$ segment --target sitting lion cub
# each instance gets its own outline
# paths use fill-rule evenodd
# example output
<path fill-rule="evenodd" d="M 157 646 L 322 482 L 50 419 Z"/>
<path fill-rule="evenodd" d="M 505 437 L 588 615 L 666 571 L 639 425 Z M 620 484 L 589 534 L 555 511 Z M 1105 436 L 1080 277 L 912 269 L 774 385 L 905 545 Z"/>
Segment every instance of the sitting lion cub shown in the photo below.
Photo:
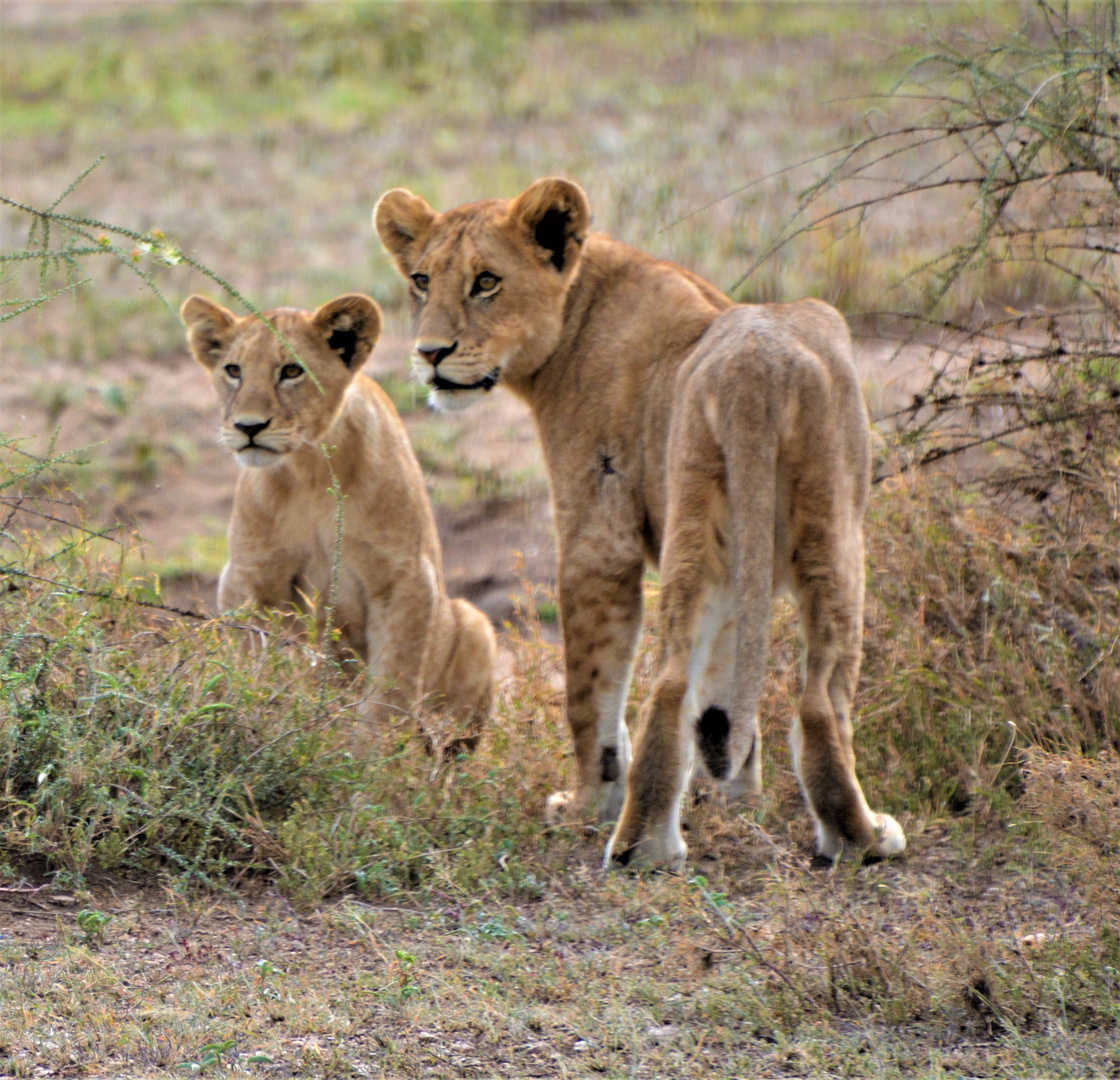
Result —
<path fill-rule="evenodd" d="M 834 859 L 845 848 L 891 856 L 906 847 L 903 832 L 893 817 L 870 810 L 856 776 L 851 710 L 861 658 L 864 577 L 863 518 L 869 492 L 870 434 L 845 321 L 821 301 L 739 306 L 695 274 L 589 230 L 590 208 L 583 190 L 567 180 L 545 178 L 512 200 L 492 199 L 440 213 L 404 188 L 385 193 L 374 211 L 374 227 L 409 287 L 414 316 L 413 366 L 438 407 L 462 407 L 502 383 L 528 403 L 536 420 L 551 485 L 559 547 L 559 592 L 565 653 L 567 713 L 578 763 L 578 789 L 549 802 L 618 823 L 607 854 L 623 864 L 636 852 L 678 868 L 686 858 L 679 811 L 695 766 L 733 796 L 758 792 L 761 780 L 758 708 L 766 663 L 772 594 L 787 589 L 798 599 L 806 643 L 805 688 L 791 734 L 794 765 L 816 826 L 819 854 Z M 646 561 L 661 566 L 660 641 L 654 688 L 639 717 L 633 762 L 624 711 L 642 616 L 642 573 Z"/>
<path fill-rule="evenodd" d="M 349 294 L 333 300 L 312 313 L 285 307 L 266 315 L 295 353 L 288 351 L 271 329 L 254 316 L 238 317 L 202 296 L 192 296 L 180 308 L 192 354 L 210 373 L 223 412 L 219 440 L 241 466 L 229 530 L 229 559 L 219 579 L 218 604 L 224 612 L 251 602 L 266 608 L 307 607 L 317 600 L 321 621 L 335 562 L 337 501 L 331 492 L 335 477 L 343 495 L 342 537 L 334 616 L 343 646 L 368 665 L 369 674 L 387 687 L 378 700 L 412 711 L 422 703 L 450 713 L 466 732 L 455 746 L 473 747 L 491 708 L 496 641 L 488 619 L 465 600 L 449 600 L 443 586 L 440 545 L 420 469 L 396 410 L 382 389 L 361 371 L 379 336 L 383 320 L 378 306 L 365 295 Z"/>

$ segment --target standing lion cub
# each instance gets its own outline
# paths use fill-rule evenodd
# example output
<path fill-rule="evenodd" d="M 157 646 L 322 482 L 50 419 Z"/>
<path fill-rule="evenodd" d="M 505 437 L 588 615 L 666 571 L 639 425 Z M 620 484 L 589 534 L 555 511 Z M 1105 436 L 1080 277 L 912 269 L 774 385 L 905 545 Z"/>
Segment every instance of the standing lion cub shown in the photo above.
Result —
<path fill-rule="evenodd" d="M 473 747 L 491 710 L 496 641 L 488 619 L 466 601 L 449 599 L 444 589 L 440 546 L 421 471 L 396 410 L 381 388 L 361 371 L 382 331 L 379 307 L 365 295 L 348 294 L 331 301 L 312 313 L 285 307 L 265 315 L 295 352 L 288 351 L 269 327 L 253 316 L 239 317 L 202 296 L 191 296 L 180 309 L 194 358 L 209 372 L 223 412 L 219 440 L 241 466 L 229 530 L 229 559 L 219 579 L 218 604 L 224 612 L 251 602 L 265 608 L 317 606 L 321 621 L 335 562 L 337 508 L 331 481 L 336 478 L 343 497 L 342 537 L 334 617 L 344 647 L 367 664 L 370 676 L 385 688 L 378 700 L 411 711 L 423 704 L 451 714 L 462 733 L 455 747 Z"/>
<path fill-rule="evenodd" d="M 869 427 L 844 320 L 836 310 L 812 299 L 784 305 L 738 305 L 694 274 L 589 230 L 590 208 L 582 188 L 564 179 L 541 179 L 513 200 L 492 199 L 440 213 L 404 188 L 386 192 L 373 212 L 376 231 L 409 285 L 414 315 L 413 366 L 438 407 L 460 408 L 502 383 L 528 402 L 536 419 L 552 489 L 559 546 L 559 592 L 565 653 L 567 713 L 578 763 L 578 789 L 550 799 L 552 811 L 566 806 L 618 822 L 607 855 L 624 864 L 636 852 L 678 868 L 686 857 L 679 812 L 694 768 L 700 767 L 732 797 L 759 791 L 761 779 L 758 708 L 767 656 L 771 596 L 787 589 L 798 599 L 806 643 L 805 688 L 791 734 L 794 765 L 816 826 L 819 854 L 834 859 L 846 846 L 883 856 L 902 852 L 906 839 L 894 818 L 870 810 L 856 776 L 851 711 L 861 657 L 864 575 L 862 522 L 869 491 Z M 660 645 L 654 688 L 639 717 L 633 763 L 624 710 L 642 615 L 642 573 L 646 561 L 661 566 Z"/>

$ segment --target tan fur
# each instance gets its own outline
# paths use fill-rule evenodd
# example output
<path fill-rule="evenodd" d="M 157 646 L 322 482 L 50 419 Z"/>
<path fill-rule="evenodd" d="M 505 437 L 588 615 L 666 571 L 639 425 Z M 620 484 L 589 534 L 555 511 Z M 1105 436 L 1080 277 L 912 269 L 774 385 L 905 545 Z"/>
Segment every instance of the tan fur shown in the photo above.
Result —
<path fill-rule="evenodd" d="M 266 608 L 316 608 L 322 623 L 335 554 L 337 501 L 332 494 L 332 469 L 344 497 L 342 540 L 334 618 L 344 648 L 366 664 L 381 703 L 413 711 L 420 706 L 452 715 L 462 737 L 452 747 L 473 746 L 491 709 L 496 645 L 490 622 L 466 601 L 448 599 L 443 584 L 440 546 L 421 472 L 395 407 L 377 384 L 361 372 L 381 332 L 381 312 L 369 297 L 349 293 L 310 313 L 284 307 L 266 316 L 296 353 L 294 357 L 268 327 L 255 317 L 238 317 L 201 296 L 191 296 L 180 309 L 194 357 L 208 370 L 223 413 L 219 441 L 241 464 L 229 530 L 229 560 L 221 575 L 217 602 L 224 612 L 250 603 Z"/>
<path fill-rule="evenodd" d="M 686 852 L 678 817 L 694 766 L 704 769 L 732 797 L 758 792 L 761 776 L 757 711 L 767 653 L 771 596 L 787 588 L 798 598 L 807 641 L 806 686 L 791 734 L 795 762 L 823 855 L 834 858 L 847 846 L 887 856 L 903 850 L 906 841 L 895 819 L 869 811 L 855 773 L 850 710 L 860 663 L 864 571 L 862 521 L 869 490 L 869 428 L 842 316 L 812 299 L 786 305 L 738 305 L 692 273 L 589 230 L 590 210 L 583 190 L 569 181 L 543 178 L 513 200 L 488 200 L 440 214 L 402 188 L 384 194 L 374 212 L 375 227 L 401 273 L 413 280 L 414 368 L 443 407 L 474 399 L 499 381 L 526 400 L 535 415 L 551 482 L 559 544 L 559 592 L 565 648 L 567 709 L 579 769 L 578 790 L 549 802 L 619 822 L 607 851 L 623 863 L 637 851 L 660 863 L 682 866 Z M 655 687 L 639 718 L 633 764 L 623 710 L 641 622 L 644 562 L 661 565 L 660 646 Z"/>

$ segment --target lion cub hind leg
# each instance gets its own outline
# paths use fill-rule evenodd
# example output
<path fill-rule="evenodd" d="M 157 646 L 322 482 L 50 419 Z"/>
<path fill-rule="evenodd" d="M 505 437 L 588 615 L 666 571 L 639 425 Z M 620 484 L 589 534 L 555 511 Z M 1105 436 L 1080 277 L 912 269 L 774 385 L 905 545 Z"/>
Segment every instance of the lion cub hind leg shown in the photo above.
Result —
<path fill-rule="evenodd" d="M 712 581 L 704 591 L 688 657 L 686 689 L 678 707 L 671 668 L 655 691 L 641 725 L 642 745 L 636 759 L 633 789 L 636 804 L 648 808 L 640 835 L 632 817 L 624 816 L 624 826 L 609 845 L 603 864 L 650 865 L 683 871 L 687 852 L 680 816 L 695 773 L 706 774 L 725 798 L 737 799 L 759 793 L 761 786 L 761 741 L 757 715 L 757 691 L 750 701 L 750 687 L 760 689 L 766 649 L 753 659 L 759 677 L 746 676 L 746 695 L 737 682 L 736 656 L 739 610 L 737 595 L 727 580 Z"/>
<path fill-rule="evenodd" d="M 888 857 L 901 853 L 907 845 L 903 831 L 893 816 L 871 812 L 856 775 L 850 709 L 861 653 L 862 619 L 862 582 L 855 571 L 846 575 L 841 568 L 847 564 L 862 568 L 862 537 L 857 534 L 844 538 L 859 559 L 844 560 L 844 553 L 833 551 L 824 559 L 814 557 L 816 545 L 805 535 L 798 544 L 798 592 L 806 642 L 805 687 L 798 716 L 791 729 L 790 738 L 794 767 L 816 827 L 819 855 L 834 861 L 849 849 L 873 856 Z"/>
<path fill-rule="evenodd" d="M 691 780 L 698 738 L 705 769 L 717 780 L 726 780 L 743 762 L 731 760 L 739 702 L 730 698 L 735 675 L 721 667 L 730 649 L 728 622 L 737 605 L 734 586 L 726 581 L 715 530 L 726 513 L 726 501 L 718 473 L 711 468 L 712 456 L 719 456 L 705 427 L 691 423 L 688 414 L 675 416 L 667 450 L 668 459 L 679 464 L 676 473 L 670 473 L 659 612 L 662 636 L 653 691 L 642 710 L 621 818 L 603 860 L 626 866 L 635 855 L 674 869 L 682 868 L 688 851 L 680 827 L 681 803 Z M 716 694 L 714 701 L 700 695 Z"/>
<path fill-rule="evenodd" d="M 497 642 L 489 619 L 466 600 L 444 598 L 437 605 L 423 666 L 423 699 L 419 706 L 420 728 L 426 752 L 446 762 L 476 748 L 491 715 L 495 692 L 493 672 L 497 654 Z"/>
<path fill-rule="evenodd" d="M 621 817 L 604 853 L 603 866 L 628 866 L 635 860 L 638 867 L 650 864 L 678 872 L 684 869 L 687 851 L 680 825 L 681 804 L 692 774 L 694 742 L 691 730 L 681 722 L 688 683 L 685 657 L 678 653 L 665 665 L 639 718 L 638 734 Z"/>
<path fill-rule="evenodd" d="M 744 661 L 737 656 L 742 603 L 731 583 L 722 579 L 699 589 L 698 618 L 672 604 L 682 618 L 672 619 L 662 607 L 663 625 L 695 626 L 691 637 L 667 646 L 676 653 L 667 662 L 640 719 L 638 741 L 622 820 L 606 851 L 604 864 L 630 865 L 632 860 L 680 871 L 688 853 L 681 827 L 681 811 L 695 771 L 706 773 L 725 797 L 735 799 L 756 795 L 761 789 L 761 741 L 757 712 L 766 660 L 766 636 Z"/>

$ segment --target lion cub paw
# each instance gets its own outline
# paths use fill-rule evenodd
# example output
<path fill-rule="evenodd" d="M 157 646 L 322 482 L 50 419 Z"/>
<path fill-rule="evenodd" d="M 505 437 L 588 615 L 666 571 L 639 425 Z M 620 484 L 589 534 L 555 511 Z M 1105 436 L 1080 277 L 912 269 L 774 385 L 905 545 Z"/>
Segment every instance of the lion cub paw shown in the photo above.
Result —
<path fill-rule="evenodd" d="M 624 782 L 618 781 L 613 783 L 603 784 L 578 791 L 565 791 L 554 793 L 547 798 L 545 805 L 545 823 L 549 826 L 580 820 L 588 822 L 592 832 L 596 831 L 596 827 L 612 823 L 618 819 L 625 793 Z"/>
<path fill-rule="evenodd" d="M 638 872 L 660 871 L 677 874 L 683 873 L 686 866 L 688 849 L 679 831 L 663 826 L 651 828 L 645 838 L 635 844 L 625 845 L 616 834 L 612 836 L 605 850 L 602 865 L 604 870 L 623 868 Z"/>
<path fill-rule="evenodd" d="M 879 813 L 874 815 L 875 822 L 876 841 L 869 853 L 881 857 L 889 857 L 900 854 L 906 847 L 906 839 L 902 829 L 898 822 L 891 815 Z"/>

